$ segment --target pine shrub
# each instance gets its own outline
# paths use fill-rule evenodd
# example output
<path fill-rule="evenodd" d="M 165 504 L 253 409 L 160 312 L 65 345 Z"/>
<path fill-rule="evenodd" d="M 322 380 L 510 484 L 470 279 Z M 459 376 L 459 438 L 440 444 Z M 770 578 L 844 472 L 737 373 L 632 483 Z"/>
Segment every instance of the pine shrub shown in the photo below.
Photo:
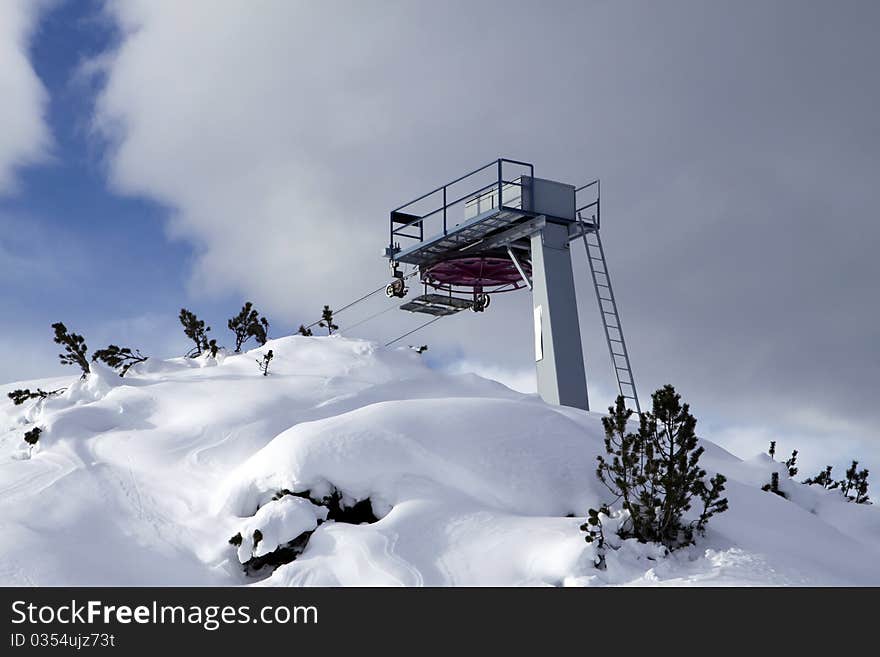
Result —
<path fill-rule="evenodd" d="M 784 492 L 779 489 L 779 473 L 774 471 L 771 475 L 771 481 L 768 483 L 763 485 L 762 488 L 763 491 L 771 492 L 777 495 L 786 499 L 788 496 Z"/>
<path fill-rule="evenodd" d="M 62 388 L 50 391 L 45 391 L 37 387 L 36 391 L 32 391 L 29 389 L 17 389 L 6 394 L 12 401 L 14 405 L 20 405 L 31 399 L 36 399 L 43 400 L 60 394 L 66 390 L 66 388 Z"/>
<path fill-rule="evenodd" d="M 632 536 L 643 542 L 656 541 L 671 550 L 693 542 L 694 532 L 703 532 L 711 517 L 728 509 L 727 499 L 721 496 L 727 479 L 719 473 L 706 482 L 706 472 L 698 465 L 703 452 L 695 433 L 696 420 L 673 386 L 667 385 L 652 394 L 652 410 L 641 414 L 638 432 L 627 431 L 627 424 L 634 411 L 626 407 L 624 397 L 619 396 L 604 420 L 606 456 L 598 456 L 597 476 L 628 512 L 629 520 L 620 528 L 624 537 Z M 703 505 L 696 520 L 685 522 L 683 518 L 695 497 Z"/>
<path fill-rule="evenodd" d="M 820 472 L 814 477 L 804 480 L 803 483 L 809 485 L 819 485 L 826 489 L 836 489 L 841 483 L 832 479 L 832 466 L 828 465 Z"/>
<path fill-rule="evenodd" d="M 264 377 L 268 375 L 268 370 L 270 363 L 274 357 L 273 350 L 269 349 L 262 359 L 257 359 L 256 361 Z"/>
<path fill-rule="evenodd" d="M 184 329 L 185 335 L 194 342 L 194 346 L 186 355 L 186 357 L 194 358 L 199 356 L 204 352 L 212 350 L 211 343 L 213 343 L 215 356 L 217 348 L 215 340 L 208 341 L 207 334 L 211 330 L 210 326 L 206 326 L 204 320 L 199 320 L 195 314 L 184 308 L 182 308 L 179 315 L 179 319 Z"/>
<path fill-rule="evenodd" d="M 596 555 L 594 565 L 599 569 L 603 571 L 606 567 L 605 540 L 604 529 L 599 514 L 610 515 L 610 511 L 607 505 L 603 505 L 598 510 L 591 508 L 588 510 L 586 523 L 581 525 L 580 529 L 586 533 L 585 540 L 588 543 L 596 542 Z"/>
<path fill-rule="evenodd" d="M 796 476 L 798 472 L 798 468 L 796 466 L 798 451 L 794 449 L 790 458 L 785 461 L 785 465 L 788 471 L 788 475 L 792 478 Z"/>
<path fill-rule="evenodd" d="M 73 333 L 69 333 L 67 329 L 63 323 L 58 322 L 51 325 L 55 333 L 54 342 L 63 346 L 65 352 L 58 355 L 61 363 L 65 365 L 75 365 L 79 366 L 82 372 L 81 378 L 85 378 L 90 372 L 90 365 L 87 355 L 87 346 L 84 340 L 83 336 Z"/>
<path fill-rule="evenodd" d="M 851 466 L 846 471 L 845 479 L 840 481 L 838 484 L 846 499 L 857 504 L 869 504 L 871 503 L 867 493 L 868 489 L 868 481 L 869 469 L 858 470 L 858 461 L 853 460 Z"/>
<path fill-rule="evenodd" d="M 136 349 L 133 351 L 129 348 L 111 344 L 108 347 L 95 351 L 92 358 L 93 361 L 100 360 L 112 368 L 119 370 L 119 376 L 123 377 L 133 365 L 144 362 L 150 357 L 142 355 L 140 351 Z"/>
<path fill-rule="evenodd" d="M 304 325 L 300 325 L 299 329 L 298 330 L 298 334 L 302 336 L 309 337 L 313 336 L 313 332 L 312 332 L 311 328 L 305 327 Z"/>
<path fill-rule="evenodd" d="M 41 436 L 42 430 L 40 427 L 35 427 L 27 431 L 24 435 L 24 439 L 28 444 L 32 446 L 36 444 Z"/>
<path fill-rule="evenodd" d="M 268 332 L 269 324 L 266 318 L 260 316 L 257 310 L 253 308 L 253 304 L 248 300 L 243 306 L 239 314 L 228 320 L 228 328 L 235 334 L 235 353 L 239 353 L 242 347 L 252 336 L 256 341 L 260 346 L 265 345 L 268 339 Z"/>
<path fill-rule="evenodd" d="M 338 330 L 339 327 L 334 322 L 333 312 L 328 305 L 324 305 L 322 312 L 322 318 L 319 324 L 319 326 L 328 330 L 328 335 L 332 335 L 333 331 Z"/>

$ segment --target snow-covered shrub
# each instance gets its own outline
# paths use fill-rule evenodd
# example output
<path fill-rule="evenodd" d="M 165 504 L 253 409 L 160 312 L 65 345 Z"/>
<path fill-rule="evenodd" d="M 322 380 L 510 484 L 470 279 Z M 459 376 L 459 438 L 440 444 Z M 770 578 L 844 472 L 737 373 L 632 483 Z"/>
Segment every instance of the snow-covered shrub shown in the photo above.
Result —
<path fill-rule="evenodd" d="M 252 535 L 252 542 L 253 550 L 256 552 L 258 548 L 259 544 L 263 540 L 263 535 L 260 529 L 255 529 Z"/>
<path fill-rule="evenodd" d="M 24 439 L 26 443 L 32 446 L 36 445 L 41 435 L 42 431 L 41 427 L 34 427 L 28 431 L 24 435 Z"/>
<path fill-rule="evenodd" d="M 179 315 L 179 319 L 183 327 L 186 336 L 193 341 L 194 346 L 185 356 L 193 358 L 200 356 L 204 352 L 211 350 L 211 345 L 213 342 L 214 350 L 213 355 L 216 356 L 216 340 L 209 341 L 206 334 L 211 330 L 210 326 L 206 326 L 204 320 L 199 320 L 195 314 L 184 308 L 182 308 Z"/>
<path fill-rule="evenodd" d="M 256 359 L 256 363 L 257 363 L 264 377 L 268 375 L 268 370 L 270 363 L 274 356 L 274 352 L 270 349 L 265 354 L 262 359 Z"/>
<path fill-rule="evenodd" d="M 792 478 L 796 476 L 798 472 L 798 468 L 796 466 L 798 452 L 797 450 L 793 450 L 790 458 L 785 461 L 785 465 L 788 471 L 788 476 Z"/>
<path fill-rule="evenodd" d="M 62 388 L 50 391 L 45 391 L 38 387 L 35 392 L 27 388 L 23 389 L 17 389 L 6 394 L 12 401 L 14 405 L 19 405 L 23 404 L 27 401 L 33 399 L 43 400 L 60 394 L 66 390 L 66 388 Z"/>
<path fill-rule="evenodd" d="M 328 509 L 327 519 L 352 524 L 376 523 L 378 519 L 373 509 L 372 502 L 369 498 L 354 501 L 351 505 L 346 505 L 343 494 L 337 489 L 333 488 L 332 492 L 318 503 Z"/>
<path fill-rule="evenodd" d="M 605 538 L 602 518 L 600 514 L 606 518 L 610 516 L 610 511 L 606 505 L 602 505 L 599 510 L 591 508 L 588 510 L 586 523 L 581 525 L 580 529 L 586 533 L 585 539 L 587 543 L 596 543 L 596 556 L 594 562 L 595 567 L 601 570 L 605 570 Z"/>
<path fill-rule="evenodd" d="M 322 318 L 319 324 L 319 326 L 328 330 L 328 335 L 332 335 L 333 331 L 339 328 L 334 322 L 333 312 L 328 305 L 324 305 L 322 312 Z"/>
<path fill-rule="evenodd" d="M 313 336 L 313 333 L 311 329 L 301 324 L 298 330 L 298 334 L 302 336 L 309 337 Z"/>
<path fill-rule="evenodd" d="M 779 473 L 774 471 L 771 475 L 771 480 L 769 483 L 762 485 L 762 490 L 767 492 L 771 492 L 786 499 L 789 497 L 779 488 Z"/>
<path fill-rule="evenodd" d="M 370 499 L 354 500 L 344 495 L 334 486 L 330 485 L 317 493 L 310 490 L 295 492 L 285 488 L 278 491 L 249 518 L 245 520 L 240 530 L 227 541 L 236 549 L 237 558 L 248 575 L 261 575 L 264 568 L 269 567 L 273 570 L 279 566 L 293 561 L 305 550 L 314 531 L 325 521 L 353 524 L 373 523 L 378 520 Z M 329 489 L 327 495 L 321 494 Z"/>
<path fill-rule="evenodd" d="M 762 486 L 762 491 L 771 492 L 788 500 L 788 495 L 779 488 L 779 472 L 775 471 L 771 473 L 771 480 Z M 792 478 L 797 475 L 798 469 L 796 465 L 797 462 L 798 450 L 793 450 L 790 457 L 784 463 L 788 477 Z M 776 441 L 771 441 L 768 453 L 772 460 L 775 456 L 776 448 Z"/>
<path fill-rule="evenodd" d="M 696 420 L 670 384 L 652 393 L 652 411 L 641 413 L 638 432 L 627 431 L 627 424 L 634 411 L 627 408 L 623 397 L 619 396 L 603 420 L 606 456 L 598 456 L 597 476 L 629 515 L 628 522 L 621 526 L 622 535 L 660 543 L 670 550 L 693 542 L 694 533 L 703 531 L 711 517 L 726 510 L 728 503 L 726 498 L 721 497 L 726 479 L 723 474 L 717 474 L 706 483 L 706 472 L 698 464 L 704 450 L 695 434 Z M 691 509 L 691 501 L 696 497 L 703 505 L 696 519 L 686 522 L 683 515 Z"/>
<path fill-rule="evenodd" d="M 808 478 L 801 483 L 809 485 L 819 485 L 826 489 L 834 489 L 838 487 L 840 482 L 834 481 L 832 477 L 832 466 L 829 465 L 814 477 Z"/>
<path fill-rule="evenodd" d="M 871 504 L 867 493 L 868 489 L 868 481 L 869 469 L 858 470 L 858 461 L 853 460 L 851 466 L 847 469 L 845 479 L 839 482 L 839 487 L 846 498 L 850 501 L 859 504 Z"/>
<path fill-rule="evenodd" d="M 100 360 L 112 368 L 119 370 L 119 376 L 123 377 L 133 365 L 144 362 L 150 357 L 142 355 L 140 351 L 136 349 L 133 351 L 129 348 L 111 344 L 106 348 L 98 350 L 93 354 L 92 361 Z"/>
<path fill-rule="evenodd" d="M 228 320 L 228 328 L 235 334 L 235 353 L 239 353 L 243 345 L 252 337 L 261 345 L 265 345 L 268 339 L 268 334 L 269 322 L 265 317 L 261 317 L 256 309 L 253 308 L 252 302 L 248 301 L 244 305 L 238 315 Z"/>
<path fill-rule="evenodd" d="M 84 378 L 90 373 L 90 365 L 87 356 L 87 346 L 84 340 L 83 336 L 73 333 L 69 333 L 67 329 L 63 323 L 58 322 L 51 325 L 55 332 L 54 342 L 64 347 L 64 353 L 58 355 L 61 363 L 66 365 L 70 364 L 79 366 L 82 371 L 82 378 Z"/>

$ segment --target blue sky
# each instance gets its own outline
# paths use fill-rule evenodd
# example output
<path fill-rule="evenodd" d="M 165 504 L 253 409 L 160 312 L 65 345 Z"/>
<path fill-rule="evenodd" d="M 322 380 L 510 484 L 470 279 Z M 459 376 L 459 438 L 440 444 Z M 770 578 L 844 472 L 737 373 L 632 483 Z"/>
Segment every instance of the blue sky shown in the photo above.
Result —
<path fill-rule="evenodd" d="M 28 273 L 4 289 L 4 296 L 16 311 L 12 329 L 44 343 L 47 355 L 54 356 L 50 324 L 59 320 L 85 335 L 93 349 L 103 346 L 102 342 L 138 340 L 145 351 L 167 349 L 178 342 L 183 350 L 186 336 L 177 337 L 176 315 L 180 307 L 193 301 L 186 288 L 194 248 L 184 241 L 169 239 L 164 222 L 169 209 L 149 199 L 120 195 L 108 188 L 105 141 L 93 131 L 92 120 L 97 81 L 79 73 L 83 63 L 109 49 L 120 36 L 117 27 L 102 14 L 99 2 L 63 2 L 43 15 L 30 44 L 31 64 L 50 95 L 46 118 L 52 138 L 49 162 L 19 169 L 17 193 L 0 197 L 0 216 L 9 226 L 0 239 L 22 257 L 38 262 L 42 274 Z M 19 353 L 12 362 L 2 363 L 2 380 L 62 371 L 60 366 L 50 368 L 43 358 L 32 368 L 27 355 Z M 198 303 L 198 311 L 217 318 L 226 315 L 231 299 L 217 298 Z M 167 334 L 157 335 L 156 327 Z"/>
<path fill-rule="evenodd" d="M 247 298 L 271 318 L 276 337 L 315 317 L 323 302 L 337 306 L 383 283 L 388 273 L 382 258 L 388 209 L 499 155 L 535 162 L 537 175 L 579 184 L 600 175 L 603 181 L 603 237 L 641 394 L 673 381 L 707 425 L 740 453 L 754 453 L 775 437 L 782 452 L 794 447 L 838 463 L 859 451 L 879 466 L 877 376 L 880 369 L 880 310 L 873 300 L 880 275 L 876 190 L 880 164 L 876 72 L 880 5 L 855 0 L 846 3 L 647 1 L 445 2 L 330 3 L 138 0 L 122 2 L 9 0 L 0 9 L 0 199 L 0 274 L 3 278 L 0 380 L 11 381 L 59 373 L 49 324 L 60 319 L 85 336 L 93 349 L 115 341 L 161 357 L 183 354 L 188 346 L 176 320 L 181 305 L 198 312 L 223 339 L 226 321 Z M 491 312 L 439 322 L 412 339 L 430 344 L 430 361 L 441 367 L 482 372 L 526 388 L 532 379 L 530 302 L 526 292 L 494 300 Z M 577 261 L 581 321 L 593 406 L 602 410 L 612 399 L 613 381 L 584 262 Z M 420 319 L 391 311 L 358 328 L 357 335 L 382 341 L 416 326 Z M 387 301 L 377 297 L 345 318 L 350 324 L 382 309 Z"/>

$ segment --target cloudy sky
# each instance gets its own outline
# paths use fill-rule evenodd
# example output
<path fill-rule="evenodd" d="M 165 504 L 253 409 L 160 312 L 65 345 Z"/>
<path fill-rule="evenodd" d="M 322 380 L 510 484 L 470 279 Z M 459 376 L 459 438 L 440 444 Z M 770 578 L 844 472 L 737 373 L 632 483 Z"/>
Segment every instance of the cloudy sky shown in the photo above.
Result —
<path fill-rule="evenodd" d="M 532 161 L 538 175 L 579 184 L 599 175 L 603 182 L 603 237 L 642 396 L 670 381 L 691 401 L 705 433 L 747 456 L 776 438 L 781 452 L 800 448 L 805 470 L 857 456 L 880 472 L 878 247 L 880 232 L 875 201 L 880 183 L 880 131 L 877 124 L 880 5 L 871 1 L 461 2 L 124 1 L 0 0 L 0 308 L 0 381 L 12 381 L 59 372 L 48 324 L 62 319 L 97 347 L 114 340 L 163 357 L 187 350 L 175 313 L 185 304 L 220 330 L 243 299 L 251 299 L 270 318 L 275 336 L 315 319 L 322 303 L 338 306 L 383 283 L 388 209 L 499 155 Z M 488 314 L 463 314 L 437 323 L 412 339 L 430 344 L 430 363 L 445 369 L 483 372 L 523 389 L 533 388 L 530 299 L 525 291 L 496 299 Z M 594 408 L 605 408 L 613 396 L 612 376 L 583 254 L 575 251 L 584 344 Z M 356 328 L 352 334 L 384 341 L 418 325 L 421 319 L 394 310 Z M 338 318 L 343 328 L 388 306 L 377 297 Z"/>

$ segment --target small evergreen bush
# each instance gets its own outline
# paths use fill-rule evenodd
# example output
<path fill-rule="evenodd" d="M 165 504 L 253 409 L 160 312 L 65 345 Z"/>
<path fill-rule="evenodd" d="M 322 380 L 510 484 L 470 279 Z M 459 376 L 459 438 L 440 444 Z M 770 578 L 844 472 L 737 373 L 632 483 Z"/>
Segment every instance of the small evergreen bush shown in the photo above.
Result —
<path fill-rule="evenodd" d="M 24 440 L 32 447 L 37 444 L 42 433 L 42 429 L 38 427 L 34 427 L 28 431 L 24 434 Z"/>
<path fill-rule="evenodd" d="M 260 316 L 257 310 L 253 308 L 253 304 L 249 301 L 244 304 L 238 315 L 228 320 L 228 328 L 235 334 L 235 353 L 239 353 L 242 347 L 252 336 L 256 341 L 260 346 L 265 345 L 268 339 L 268 333 L 269 324 L 266 318 Z"/>
<path fill-rule="evenodd" d="M 596 474 L 605 487 L 620 501 L 630 518 L 621 527 L 622 537 L 633 537 L 643 542 L 656 541 L 671 550 L 693 542 L 694 532 L 703 532 L 711 517 L 728 509 L 728 500 L 721 496 L 727 482 L 723 474 L 717 474 L 706 482 L 706 472 L 698 465 L 703 452 L 695 433 L 696 420 L 673 386 L 667 385 L 652 394 L 652 411 L 641 414 L 638 432 L 627 431 L 627 424 L 634 411 L 626 407 L 624 397 L 619 396 L 604 419 L 606 456 L 599 456 Z M 683 516 L 690 509 L 694 497 L 703 504 L 696 520 L 685 522 Z"/>
<path fill-rule="evenodd" d="M 779 473 L 774 471 L 771 475 L 771 481 L 768 483 L 763 485 L 762 488 L 763 491 L 771 492 L 777 495 L 786 499 L 788 496 L 784 492 L 779 489 Z"/>
<path fill-rule="evenodd" d="M 142 355 L 138 349 L 133 351 L 129 348 L 111 344 L 106 348 L 98 350 L 93 354 L 92 361 L 100 360 L 112 368 L 119 370 L 119 376 L 123 377 L 133 365 L 146 361 L 149 357 Z"/>
<path fill-rule="evenodd" d="M 269 349 L 262 359 L 257 359 L 256 361 L 264 377 L 268 375 L 268 370 L 270 363 L 274 357 L 273 350 Z"/>
<path fill-rule="evenodd" d="M 37 387 L 36 391 L 32 391 L 29 389 L 17 389 L 6 394 L 12 401 L 14 405 L 20 405 L 31 399 L 36 399 L 43 400 L 60 394 L 66 390 L 66 388 L 62 388 L 50 391 L 45 391 Z"/>
<path fill-rule="evenodd" d="M 305 327 L 304 325 L 300 325 L 299 329 L 298 330 L 298 334 L 302 336 L 309 337 L 313 336 L 313 332 L 312 332 L 311 328 Z"/>
<path fill-rule="evenodd" d="M 215 340 L 208 341 L 207 334 L 211 330 L 210 326 L 206 326 L 204 320 L 199 320 L 195 314 L 184 308 L 182 308 L 179 315 L 179 319 L 184 329 L 185 335 L 194 342 L 194 346 L 186 355 L 186 357 L 194 358 L 199 356 L 204 352 L 211 351 L 213 342 L 213 355 L 216 355 L 217 348 Z"/>
<path fill-rule="evenodd" d="M 794 449 L 790 458 L 785 461 L 785 465 L 788 470 L 788 474 L 791 479 L 796 476 L 798 472 L 798 468 L 796 466 L 798 451 Z"/>
<path fill-rule="evenodd" d="M 322 312 L 322 318 L 319 324 L 319 326 L 328 330 L 328 335 L 332 335 L 333 331 L 338 330 L 339 327 L 334 322 L 333 312 L 328 305 L 324 305 Z"/>
<path fill-rule="evenodd" d="M 858 470 L 858 461 L 853 460 L 851 466 L 846 471 L 845 479 L 840 481 L 838 484 L 846 499 L 857 504 L 871 504 L 867 493 L 868 489 L 868 481 L 869 469 Z"/>
<path fill-rule="evenodd" d="M 594 564 L 599 570 L 605 570 L 606 566 L 605 545 L 605 540 L 604 529 L 599 514 L 610 515 L 610 511 L 607 505 L 603 505 L 598 509 L 589 508 L 586 523 L 581 525 L 580 529 L 586 533 L 585 540 L 588 543 L 596 542 L 596 556 Z"/>
<path fill-rule="evenodd" d="M 87 346 L 84 340 L 83 336 L 73 333 L 69 333 L 67 329 L 63 323 L 58 322 L 51 325 L 55 333 L 54 342 L 63 346 L 65 352 L 58 355 L 61 363 L 65 365 L 76 365 L 80 367 L 83 380 L 90 372 L 90 365 L 87 355 Z"/>
<path fill-rule="evenodd" d="M 828 465 L 824 470 L 819 473 L 814 477 L 806 479 L 802 483 L 809 485 L 818 485 L 828 489 L 834 489 L 839 486 L 840 482 L 834 481 L 832 477 L 832 466 Z"/>

